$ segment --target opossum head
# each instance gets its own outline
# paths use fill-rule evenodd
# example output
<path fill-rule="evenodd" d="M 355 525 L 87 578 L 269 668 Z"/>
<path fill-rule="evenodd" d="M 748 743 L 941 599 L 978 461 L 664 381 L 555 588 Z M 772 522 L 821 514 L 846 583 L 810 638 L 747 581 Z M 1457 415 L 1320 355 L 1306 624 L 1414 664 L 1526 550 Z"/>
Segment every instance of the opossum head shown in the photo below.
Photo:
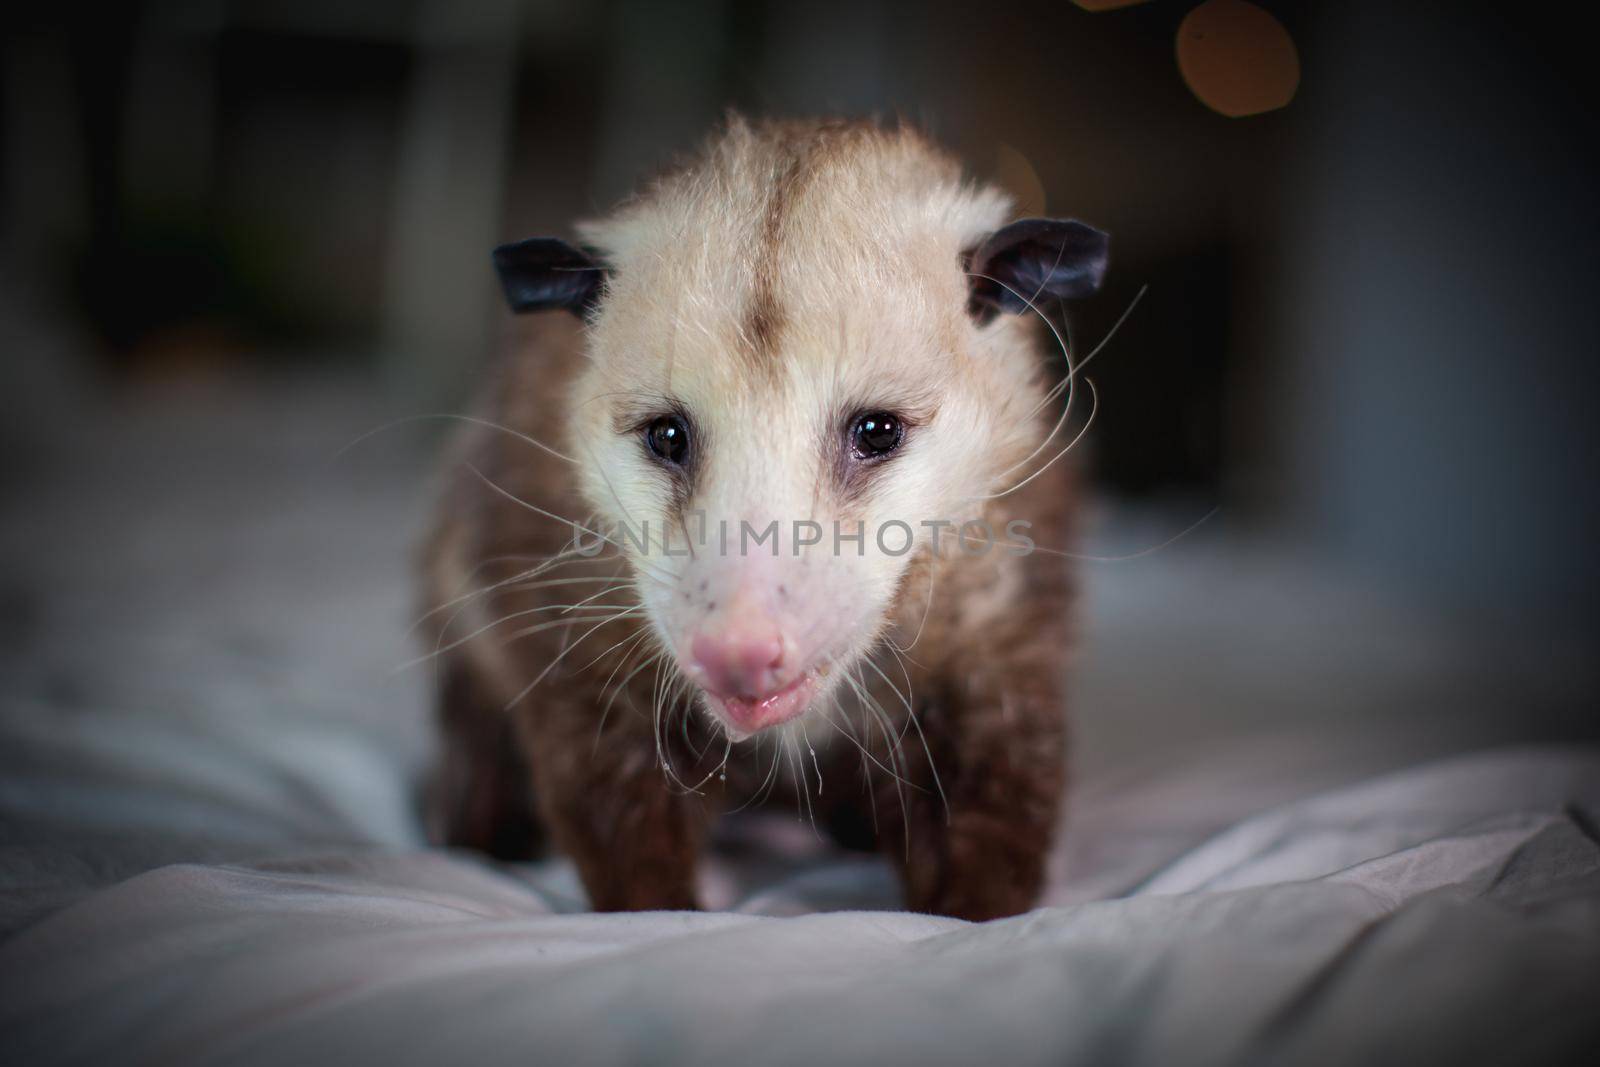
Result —
<path fill-rule="evenodd" d="M 695 158 L 605 219 L 582 226 L 583 248 L 541 238 L 497 251 L 508 296 L 520 311 L 559 306 L 586 315 L 588 359 L 570 397 L 566 439 L 604 533 L 627 552 L 648 622 L 677 667 L 703 694 L 702 705 L 736 740 L 814 709 L 826 717 L 837 688 L 893 621 L 912 561 L 931 552 L 938 531 L 949 553 L 954 526 L 983 516 L 985 500 L 1023 476 L 1050 427 L 1034 324 L 1023 315 L 1034 302 L 1087 294 L 1097 286 L 1106 263 L 1105 235 L 1079 223 L 1034 219 L 1005 225 L 1009 204 L 996 189 L 964 183 L 957 165 L 913 131 L 843 123 L 747 124 L 735 119 Z"/>

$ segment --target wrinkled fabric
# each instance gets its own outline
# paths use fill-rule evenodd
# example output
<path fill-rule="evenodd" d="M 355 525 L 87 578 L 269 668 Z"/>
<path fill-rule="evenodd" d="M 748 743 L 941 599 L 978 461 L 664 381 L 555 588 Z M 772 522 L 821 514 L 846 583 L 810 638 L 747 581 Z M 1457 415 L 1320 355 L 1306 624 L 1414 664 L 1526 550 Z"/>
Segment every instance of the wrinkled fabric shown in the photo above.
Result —
<path fill-rule="evenodd" d="M 258 397 L 228 392 L 43 424 L 30 448 L 40 467 L 0 516 L 0 555 L 12 562 L 0 599 L 0 1063 L 661 1063 L 1086 1064 L 1579 1062 L 1596 1041 L 1598 754 L 1582 747 L 1505 748 L 1531 739 L 1594 739 L 1593 643 L 1498 629 L 1479 637 L 1290 549 L 1209 527 L 1126 564 L 1084 565 L 1084 653 L 1073 673 L 1074 778 L 1042 908 L 984 927 L 900 912 L 895 875 L 882 859 L 832 851 L 791 814 L 731 825 L 703 871 L 707 913 L 591 916 L 569 864 L 493 866 L 474 856 L 427 849 L 418 817 L 419 780 L 431 761 L 430 667 L 395 673 L 415 652 L 409 565 L 428 505 L 424 460 L 386 432 L 350 454 L 340 450 L 393 415 L 316 384 Z M 1159 515 L 1106 531 L 1090 553 L 1118 557 L 1162 543 L 1194 518 Z"/>
<path fill-rule="evenodd" d="M 63 908 L 0 945 L 0 1034 L 18 1062 L 384 1063 L 745 1062 L 1069 1063 L 1530 1062 L 1577 1055 L 1599 1036 L 1594 996 L 1600 982 L 1600 752 L 1519 749 L 1450 760 L 1298 802 L 1247 820 L 1178 858 L 1123 897 L 1055 906 L 982 926 L 901 912 L 850 910 L 779 917 L 749 913 L 839 904 L 852 883 L 868 899 L 885 892 L 878 863 L 842 857 L 737 895 L 730 913 L 597 915 L 572 912 L 570 873 L 560 864 L 497 869 L 468 856 L 421 850 L 362 851 L 253 864 L 177 864 L 148 871 Z"/>

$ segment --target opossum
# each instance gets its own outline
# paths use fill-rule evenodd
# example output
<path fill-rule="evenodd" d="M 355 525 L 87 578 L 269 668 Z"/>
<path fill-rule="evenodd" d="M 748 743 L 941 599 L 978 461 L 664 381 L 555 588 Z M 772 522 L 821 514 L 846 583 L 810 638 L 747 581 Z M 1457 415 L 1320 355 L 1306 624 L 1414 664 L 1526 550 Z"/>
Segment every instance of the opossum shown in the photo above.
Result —
<path fill-rule="evenodd" d="M 578 243 L 540 237 L 499 247 L 493 259 L 514 312 L 567 311 L 533 318 L 497 366 L 456 447 L 424 558 L 427 655 L 437 657 L 444 756 L 430 802 L 432 831 L 443 841 L 522 859 L 552 844 L 573 861 L 596 910 L 696 908 L 696 865 L 713 820 L 725 812 L 778 797 L 848 844 L 877 844 L 899 868 L 909 909 L 980 921 L 1028 910 L 1040 892 L 1066 779 L 1065 661 L 1072 639 L 1067 544 L 1077 497 L 1062 399 L 1083 394 L 1064 346 L 1046 347 L 1046 310 L 1096 291 L 1108 265 L 1107 235 L 1074 219 L 1010 219 L 1009 201 L 911 126 L 847 120 L 753 121 L 735 117 L 607 217 L 577 225 Z"/>

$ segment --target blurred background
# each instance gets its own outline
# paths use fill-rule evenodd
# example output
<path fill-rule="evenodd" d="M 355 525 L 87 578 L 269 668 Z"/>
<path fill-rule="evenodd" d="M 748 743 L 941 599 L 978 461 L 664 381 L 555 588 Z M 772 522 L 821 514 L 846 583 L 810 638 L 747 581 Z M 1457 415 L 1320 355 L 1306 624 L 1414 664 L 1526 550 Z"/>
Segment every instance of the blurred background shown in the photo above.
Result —
<path fill-rule="evenodd" d="M 339 455 L 341 446 L 396 417 L 464 410 L 475 376 L 511 332 L 487 258 L 498 241 L 572 231 L 736 107 L 754 114 L 900 115 L 922 124 L 1031 212 L 1081 217 L 1113 233 L 1113 267 L 1104 293 L 1071 312 L 1079 347 L 1102 338 L 1144 286 L 1148 292 L 1094 367 L 1103 407 L 1084 454 L 1099 501 L 1090 552 L 1125 556 L 1160 543 L 1215 506 L 1216 518 L 1163 550 L 1120 564 L 1088 564 L 1088 650 L 1082 685 L 1084 759 L 1133 758 L 1153 734 L 1198 742 L 1295 720 L 1401 760 L 1394 720 L 1413 723 L 1416 752 L 1596 735 L 1600 433 L 1593 411 L 1599 326 L 1592 36 L 1549 5 L 1261 2 L 1282 35 L 1268 72 L 1291 91 L 1262 112 L 1230 117 L 1206 102 L 1200 64 L 1179 62 L 1193 0 L 1125 4 L 476 0 L 133 0 L 117 5 L 61 3 L 8 13 L 0 62 L 0 327 L 4 511 L 0 598 L 8 699 L 57 709 L 105 702 L 215 707 L 251 678 L 257 702 L 348 705 L 356 717 L 421 723 L 426 685 L 378 670 L 406 658 L 407 556 L 426 509 L 438 430 L 409 425 Z M 1223 94 L 1251 87 L 1253 53 L 1248 46 L 1220 57 Z"/>

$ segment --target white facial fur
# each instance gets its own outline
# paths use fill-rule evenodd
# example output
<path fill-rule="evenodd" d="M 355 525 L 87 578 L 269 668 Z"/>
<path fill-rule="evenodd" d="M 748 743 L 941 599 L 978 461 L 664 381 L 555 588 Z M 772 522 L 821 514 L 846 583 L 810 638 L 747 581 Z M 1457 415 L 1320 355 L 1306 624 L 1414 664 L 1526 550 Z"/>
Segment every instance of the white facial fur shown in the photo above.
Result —
<path fill-rule="evenodd" d="M 913 553 L 886 553 L 874 534 L 892 519 L 907 523 L 926 544 L 925 520 L 962 520 L 983 514 L 981 498 L 1047 433 L 1036 413 L 1044 389 L 1032 339 L 1035 324 L 1004 315 L 981 327 L 969 315 L 961 255 L 1006 221 L 1007 200 L 993 189 L 962 184 L 956 166 L 915 133 L 858 126 L 747 125 L 735 119 L 700 157 L 583 234 L 612 268 L 606 294 L 588 337 L 589 361 L 573 388 L 568 432 L 587 500 L 606 527 L 647 527 L 655 545 L 647 555 L 628 544 L 639 595 L 655 634 L 690 678 L 696 678 L 695 635 L 728 633 L 759 619 L 777 626 L 788 670 L 814 672 L 807 704 L 824 710 L 840 676 L 886 629 Z M 894 412 L 908 424 L 902 446 L 881 464 L 864 465 L 850 452 L 850 419 L 858 413 Z M 676 411 L 689 417 L 694 459 L 678 473 L 650 454 L 642 435 L 651 418 Z M 741 522 L 759 531 L 778 520 L 778 555 L 766 544 L 741 548 Z M 822 542 L 795 553 L 794 520 L 820 523 Z M 710 697 L 705 706 L 737 737 L 746 732 Z M 864 525 L 865 544 L 833 543 L 836 521 L 847 535 Z M 661 537 L 670 528 L 674 554 L 694 539 L 693 555 L 664 554 Z M 891 550 L 904 540 L 898 530 L 884 534 Z M 725 554 L 719 533 L 724 519 L 730 534 Z"/>

